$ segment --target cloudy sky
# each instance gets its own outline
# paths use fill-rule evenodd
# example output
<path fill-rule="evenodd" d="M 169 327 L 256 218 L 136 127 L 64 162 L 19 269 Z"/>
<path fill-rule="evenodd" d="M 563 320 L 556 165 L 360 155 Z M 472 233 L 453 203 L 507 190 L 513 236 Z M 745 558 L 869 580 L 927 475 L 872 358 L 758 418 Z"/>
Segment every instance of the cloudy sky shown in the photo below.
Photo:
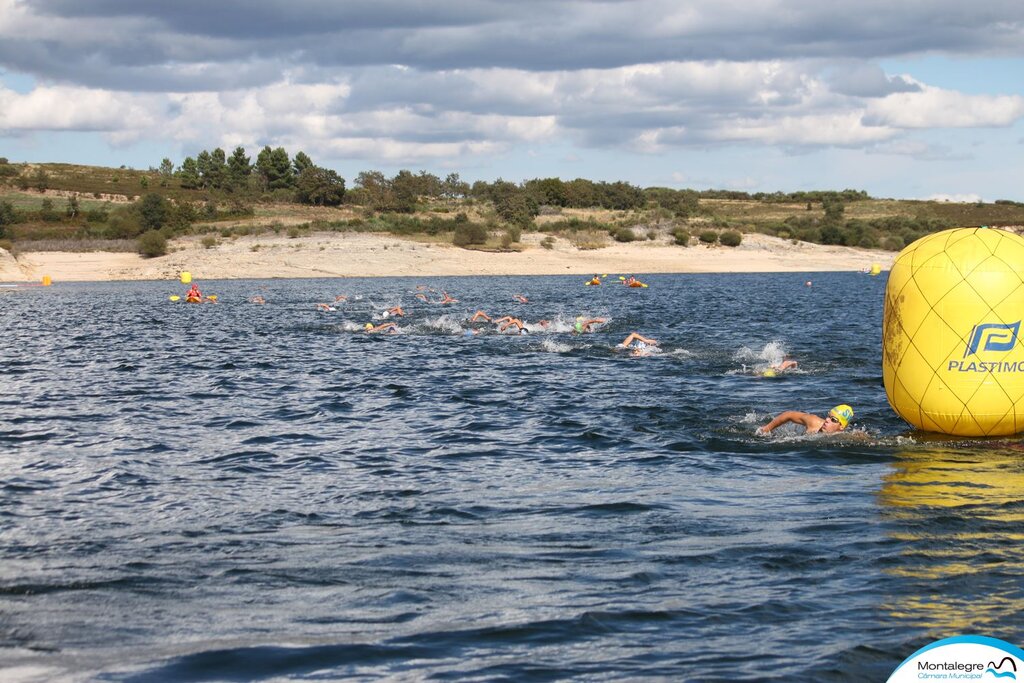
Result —
<path fill-rule="evenodd" d="M 363 170 L 458 172 L 465 181 L 549 177 L 625 180 L 638 185 L 763 191 L 856 188 L 878 197 L 1024 200 L 1024 2 L 1014 0 L 409 0 L 0 0 L 0 155 L 15 161 L 48 161 L 145 168 L 217 147 L 244 146 L 253 157 L 264 144 L 306 154 L 350 180 Z"/>

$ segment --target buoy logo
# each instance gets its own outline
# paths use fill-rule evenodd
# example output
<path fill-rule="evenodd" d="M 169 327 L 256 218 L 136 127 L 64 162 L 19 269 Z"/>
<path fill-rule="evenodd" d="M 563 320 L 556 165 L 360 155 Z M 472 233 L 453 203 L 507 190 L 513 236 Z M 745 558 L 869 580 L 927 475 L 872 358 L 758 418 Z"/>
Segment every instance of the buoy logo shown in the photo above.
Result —
<path fill-rule="evenodd" d="M 983 351 L 996 351 L 1005 352 L 1013 349 L 1017 341 L 1021 320 L 1011 324 L 991 323 L 977 325 L 973 328 L 969 342 L 965 351 L 964 356 L 976 354 L 980 345 L 984 342 Z"/>
<path fill-rule="evenodd" d="M 988 662 L 988 667 L 984 673 L 991 674 L 997 678 L 1007 678 L 1011 680 L 1016 680 L 1016 676 L 1017 668 L 1015 660 L 1011 657 L 1007 656 L 1002 659 L 997 666 L 993 661 Z M 1009 670 L 1005 671 L 1001 671 L 1004 665 L 1007 665 Z"/>

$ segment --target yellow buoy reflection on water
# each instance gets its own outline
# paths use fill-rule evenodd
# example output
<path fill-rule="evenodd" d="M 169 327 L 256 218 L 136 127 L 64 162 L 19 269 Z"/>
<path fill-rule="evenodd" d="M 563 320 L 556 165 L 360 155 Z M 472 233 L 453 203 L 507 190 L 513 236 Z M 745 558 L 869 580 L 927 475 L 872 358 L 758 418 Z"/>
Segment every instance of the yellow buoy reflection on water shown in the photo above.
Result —
<path fill-rule="evenodd" d="M 186 271 L 182 271 L 180 274 L 180 282 L 183 284 L 189 284 L 192 280 L 192 276 L 190 272 Z"/>
<path fill-rule="evenodd" d="M 1024 432 L 1024 348 L 1019 337 L 1024 311 L 1024 238 L 1002 230 L 961 228 L 930 234 L 907 246 L 896 258 L 887 281 L 883 322 L 883 380 L 889 404 L 904 420 L 923 430 L 963 436 L 1000 436 Z"/>

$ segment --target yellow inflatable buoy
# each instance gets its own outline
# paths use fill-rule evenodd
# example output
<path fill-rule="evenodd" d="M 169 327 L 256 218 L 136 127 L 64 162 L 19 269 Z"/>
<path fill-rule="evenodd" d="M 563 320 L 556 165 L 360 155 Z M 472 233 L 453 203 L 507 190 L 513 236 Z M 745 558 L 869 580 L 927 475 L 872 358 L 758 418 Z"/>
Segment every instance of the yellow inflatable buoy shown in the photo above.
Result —
<path fill-rule="evenodd" d="M 877 263 L 873 263 L 870 268 L 869 274 L 873 276 L 878 276 L 881 272 L 881 266 Z"/>
<path fill-rule="evenodd" d="M 182 271 L 180 274 L 180 282 L 183 284 L 189 284 L 192 280 L 192 276 L 190 272 L 186 271 Z"/>
<path fill-rule="evenodd" d="M 50 275 L 44 275 L 42 278 L 41 282 L 42 286 L 47 287 L 52 285 L 52 279 Z"/>
<path fill-rule="evenodd" d="M 1019 336 L 1024 312 L 1024 237 L 996 229 L 960 228 L 934 233 L 912 243 L 897 256 L 887 281 L 883 322 L 883 379 L 888 401 L 899 416 L 919 429 L 960 436 L 1003 436 L 1024 432 L 1024 347 Z"/>
<path fill-rule="evenodd" d="M 180 300 L 180 296 L 176 295 L 171 295 L 168 297 L 170 301 L 175 302 Z"/>

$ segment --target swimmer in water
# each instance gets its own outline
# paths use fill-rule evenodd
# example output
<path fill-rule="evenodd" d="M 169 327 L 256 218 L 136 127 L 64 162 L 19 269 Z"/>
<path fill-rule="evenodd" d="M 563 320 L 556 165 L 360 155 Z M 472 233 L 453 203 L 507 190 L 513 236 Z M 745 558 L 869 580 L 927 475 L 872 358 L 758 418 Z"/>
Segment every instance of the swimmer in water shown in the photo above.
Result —
<path fill-rule="evenodd" d="M 574 325 L 574 329 L 575 333 L 580 334 L 594 331 L 590 328 L 594 325 L 598 325 L 607 322 L 607 319 L 603 318 L 584 319 L 582 315 L 576 318 Z"/>
<path fill-rule="evenodd" d="M 515 318 L 511 318 L 499 325 L 498 331 L 504 333 L 511 327 L 516 328 L 518 334 L 527 334 L 528 332 L 526 329 L 525 324 L 522 320 Z"/>
<path fill-rule="evenodd" d="M 256 296 L 251 297 L 249 301 L 254 304 L 266 304 L 264 297 L 258 295 L 254 295 Z"/>
<path fill-rule="evenodd" d="M 779 372 L 797 368 L 798 362 L 786 356 L 781 362 L 771 364 L 769 368 Z"/>
<path fill-rule="evenodd" d="M 521 303 L 528 303 L 528 298 L 520 294 L 515 294 L 514 293 L 513 298 Z"/>
<path fill-rule="evenodd" d="M 322 311 L 329 312 L 338 310 L 334 307 L 326 303 L 320 302 L 316 304 L 317 310 Z"/>
<path fill-rule="evenodd" d="M 477 322 L 483 320 L 489 322 L 493 322 L 490 316 L 489 316 L 482 310 L 477 310 L 474 314 L 470 320 L 470 322 Z"/>
<path fill-rule="evenodd" d="M 371 323 L 366 323 L 364 329 L 366 333 L 381 333 L 394 334 L 398 333 L 398 328 L 396 324 L 392 322 L 387 322 L 375 326 Z"/>
<path fill-rule="evenodd" d="M 779 426 L 790 422 L 804 426 L 806 434 L 820 433 L 825 434 L 831 434 L 843 431 L 848 425 L 854 414 L 853 409 L 848 405 L 842 404 L 831 409 L 826 417 L 822 418 L 816 415 L 797 411 L 785 411 L 777 416 L 767 424 L 758 428 L 756 433 L 760 435 L 766 435 Z"/>
<path fill-rule="evenodd" d="M 386 310 L 383 315 L 383 317 L 387 317 L 389 315 L 401 317 L 405 316 L 404 310 L 400 306 L 396 306 Z"/>
<path fill-rule="evenodd" d="M 347 296 L 343 295 L 337 295 L 335 298 L 335 303 L 340 302 L 347 302 L 348 298 Z"/>
<path fill-rule="evenodd" d="M 452 297 L 445 291 L 442 291 L 442 296 L 443 298 L 436 303 L 442 304 L 446 304 L 457 303 L 459 300 Z"/>
<path fill-rule="evenodd" d="M 647 347 L 654 347 L 658 346 L 658 342 L 653 339 L 645 337 L 636 332 L 631 332 L 618 346 L 621 348 L 627 348 L 631 350 L 631 355 L 635 357 L 646 356 L 651 355 L 651 350 Z"/>

